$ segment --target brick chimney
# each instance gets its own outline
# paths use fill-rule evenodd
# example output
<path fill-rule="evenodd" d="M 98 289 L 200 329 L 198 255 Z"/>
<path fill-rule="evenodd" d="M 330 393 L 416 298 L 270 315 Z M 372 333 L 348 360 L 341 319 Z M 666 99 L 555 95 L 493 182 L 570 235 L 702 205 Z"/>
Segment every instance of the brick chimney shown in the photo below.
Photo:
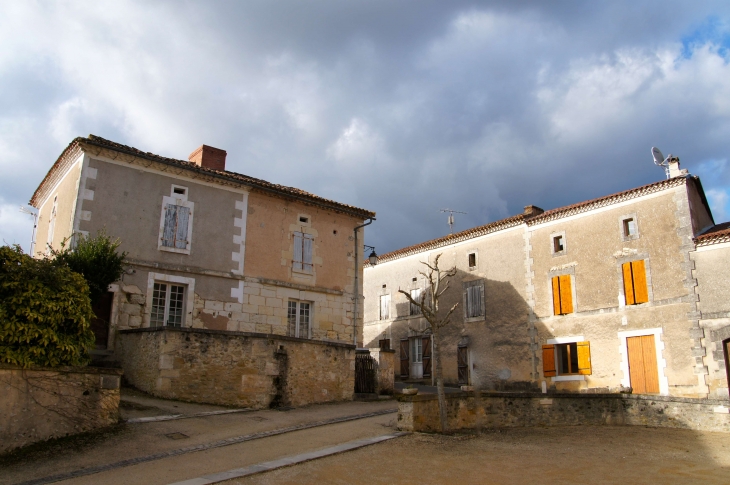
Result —
<path fill-rule="evenodd" d="M 528 217 L 533 217 L 543 213 L 545 211 L 544 210 L 536 206 L 532 205 L 529 205 L 524 207 L 524 216 L 530 218 Z"/>
<path fill-rule="evenodd" d="M 225 171 L 225 164 L 227 152 L 223 150 L 206 145 L 202 145 L 192 152 L 188 158 L 190 162 L 202 167 L 215 170 Z"/>

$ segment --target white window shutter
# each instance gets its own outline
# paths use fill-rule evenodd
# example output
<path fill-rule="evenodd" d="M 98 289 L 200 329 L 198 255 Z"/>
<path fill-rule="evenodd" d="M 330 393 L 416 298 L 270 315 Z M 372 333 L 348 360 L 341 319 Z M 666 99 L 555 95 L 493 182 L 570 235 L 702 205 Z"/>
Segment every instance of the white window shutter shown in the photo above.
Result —
<path fill-rule="evenodd" d="M 162 245 L 166 247 L 174 247 L 175 243 L 176 226 L 177 218 L 177 208 L 179 207 L 174 204 L 167 204 L 166 206 L 164 224 Z"/>
<path fill-rule="evenodd" d="M 313 236 L 304 233 L 303 238 L 303 252 L 302 263 L 304 271 L 312 271 L 313 267 L 312 262 L 312 256 Z"/>
<path fill-rule="evenodd" d="M 302 238 L 302 232 L 293 232 L 294 243 L 293 266 L 294 270 L 302 271 L 302 251 L 303 247 Z"/>
<path fill-rule="evenodd" d="M 190 208 L 182 206 L 177 206 L 177 227 L 175 237 L 175 248 L 180 249 L 186 249 L 188 241 L 187 242 Z"/>

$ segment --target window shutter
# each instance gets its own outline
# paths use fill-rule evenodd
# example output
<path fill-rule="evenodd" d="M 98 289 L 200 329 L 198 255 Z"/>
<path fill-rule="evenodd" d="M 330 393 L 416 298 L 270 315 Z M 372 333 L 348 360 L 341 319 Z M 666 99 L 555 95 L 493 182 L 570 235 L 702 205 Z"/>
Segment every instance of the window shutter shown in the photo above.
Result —
<path fill-rule="evenodd" d="M 389 319 L 390 296 L 391 295 L 382 295 L 380 298 L 380 320 Z"/>
<path fill-rule="evenodd" d="M 633 283 L 631 263 L 623 263 L 622 266 L 623 278 L 624 282 L 625 302 L 627 305 L 631 305 L 635 304 L 634 289 Z"/>
<path fill-rule="evenodd" d="M 178 205 L 173 204 L 167 204 L 166 206 L 162 241 L 162 245 L 166 247 L 174 247 L 174 241 L 176 232 L 177 212 Z"/>
<path fill-rule="evenodd" d="M 303 238 L 303 248 L 302 263 L 302 267 L 304 271 L 312 271 L 313 267 L 312 262 L 312 254 L 313 236 L 304 233 Z"/>
<path fill-rule="evenodd" d="M 302 269 L 302 251 L 303 247 L 302 238 L 302 232 L 293 232 L 294 245 L 293 264 L 293 269 L 301 271 Z"/>
<path fill-rule="evenodd" d="M 405 378 L 409 377 L 409 340 L 406 338 L 400 340 L 400 372 L 401 378 Z"/>
<path fill-rule="evenodd" d="M 559 278 L 560 277 L 556 276 L 552 278 L 553 300 L 553 305 L 554 315 L 559 315 L 563 312 L 561 312 L 560 291 Z"/>
<path fill-rule="evenodd" d="M 422 359 L 423 377 L 431 377 L 431 337 L 427 336 L 422 338 Z"/>
<path fill-rule="evenodd" d="M 590 346 L 588 341 L 584 341 L 580 342 L 577 342 L 578 364 L 578 373 L 582 375 L 590 375 L 592 371 L 590 350 Z"/>
<path fill-rule="evenodd" d="M 568 314 L 573 312 L 572 291 L 571 279 L 570 275 L 563 275 L 559 277 L 560 289 L 560 303 L 562 314 Z"/>
<path fill-rule="evenodd" d="M 545 377 L 549 377 L 556 376 L 555 361 L 555 346 L 551 344 L 542 346 L 543 362 L 543 373 Z"/>
<path fill-rule="evenodd" d="M 631 270 L 633 279 L 634 295 L 634 299 L 636 304 L 649 302 L 648 293 L 645 264 L 644 260 L 639 260 L 631 262 Z"/>
<path fill-rule="evenodd" d="M 175 248 L 180 249 L 186 249 L 187 247 L 188 225 L 189 221 L 190 207 L 176 206 L 177 210 L 177 221 L 175 237 Z"/>

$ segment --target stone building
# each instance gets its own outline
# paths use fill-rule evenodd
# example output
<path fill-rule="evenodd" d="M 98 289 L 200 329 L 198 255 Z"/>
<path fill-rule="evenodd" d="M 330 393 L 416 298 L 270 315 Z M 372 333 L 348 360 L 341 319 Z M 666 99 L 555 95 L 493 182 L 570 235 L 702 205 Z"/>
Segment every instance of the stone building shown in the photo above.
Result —
<path fill-rule="evenodd" d="M 97 349 L 123 364 L 126 379 L 137 387 L 160 396 L 226 404 L 265 406 L 274 403 L 301 404 L 351 398 L 353 390 L 354 343 L 362 328 L 353 315 L 355 264 L 353 231 L 375 213 L 320 197 L 299 189 L 278 185 L 226 170 L 226 151 L 204 145 L 193 152 L 187 161 L 161 157 L 91 135 L 73 140 L 50 169 L 30 201 L 39 211 L 36 248 L 59 247 L 62 241 L 103 230 L 122 241 L 119 249 L 127 252 L 128 271 L 96 310 Z"/>
<path fill-rule="evenodd" d="M 442 268 L 456 267 L 457 273 L 442 301 L 445 308 L 460 304 L 441 342 L 445 381 L 451 384 L 470 384 L 486 389 L 550 388 L 561 391 L 616 392 L 630 387 L 636 393 L 702 397 L 728 394 L 724 362 L 730 337 L 727 229 L 713 231 L 714 222 L 699 179 L 686 173 L 677 162 L 670 166 L 670 178 L 631 190 L 547 211 L 528 205 L 522 214 L 382 255 L 377 266 L 365 268 L 365 343 L 370 347 L 391 346 L 397 352 L 401 380 L 432 379 L 431 342 L 422 318 L 399 289 L 416 296 L 428 288 L 419 272 L 440 253 Z"/>

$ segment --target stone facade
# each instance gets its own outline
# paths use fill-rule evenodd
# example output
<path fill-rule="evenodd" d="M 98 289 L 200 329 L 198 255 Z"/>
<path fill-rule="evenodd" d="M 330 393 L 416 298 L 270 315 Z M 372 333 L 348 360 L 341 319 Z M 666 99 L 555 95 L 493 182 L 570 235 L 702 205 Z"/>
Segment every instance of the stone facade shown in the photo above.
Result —
<path fill-rule="evenodd" d="M 37 368 L 25 369 L 0 363 L 0 453 L 37 442 L 84 432 L 116 424 L 119 419 L 120 381 L 121 371 L 115 369 L 81 368 Z"/>
<path fill-rule="evenodd" d="M 474 392 L 446 394 L 448 426 L 450 430 L 519 427 L 570 426 L 583 425 L 629 425 L 679 428 L 730 433 L 730 416 L 726 401 L 658 396 L 645 396 L 625 394 L 544 394 L 522 393 L 481 393 L 477 397 Z M 437 396 L 433 395 L 400 396 L 397 427 L 405 431 L 430 432 L 440 431 L 440 426 Z"/>
<path fill-rule="evenodd" d="M 390 395 L 394 393 L 395 361 L 395 351 L 389 350 L 371 349 L 370 353 L 377 363 L 377 391 L 379 394 Z"/>
<path fill-rule="evenodd" d="M 644 365 L 655 378 L 651 393 L 687 397 L 725 396 L 727 383 L 720 336 L 730 321 L 727 293 L 727 259 L 720 249 L 712 258 L 709 251 L 701 252 L 693 239 L 714 225 L 699 178 L 675 171 L 673 178 L 620 193 L 548 211 L 529 205 L 522 214 L 383 255 L 376 267 L 366 265 L 364 340 L 369 347 L 378 348 L 385 339 L 396 352 L 396 378 L 419 381 L 418 341 L 427 346 L 425 322 L 399 290 L 410 292 L 429 291 L 420 272 L 440 254 L 440 268 L 457 270 L 439 304 L 445 309 L 459 303 L 450 325 L 442 330 L 441 347 L 445 382 L 450 385 L 467 384 L 483 390 L 523 390 L 544 388 L 559 391 L 619 392 L 639 384 L 631 381 L 629 345 L 639 338 L 652 340 Z M 626 265 L 641 264 L 646 300 L 631 302 L 625 292 Z M 567 367 L 567 352 L 581 343 L 581 371 Z M 556 279 L 562 282 L 569 310 L 555 309 Z M 479 295 L 476 307 L 469 308 L 469 299 Z M 433 381 L 433 371 L 423 379 Z"/>
<path fill-rule="evenodd" d="M 353 345 L 292 338 L 286 336 L 187 328 L 161 328 L 119 331 L 117 343 L 117 353 L 124 366 L 125 378 L 134 386 L 153 395 L 165 398 L 243 407 L 260 408 L 283 406 L 301 406 L 307 404 L 351 400 L 354 392 L 354 369 L 355 349 Z"/>

